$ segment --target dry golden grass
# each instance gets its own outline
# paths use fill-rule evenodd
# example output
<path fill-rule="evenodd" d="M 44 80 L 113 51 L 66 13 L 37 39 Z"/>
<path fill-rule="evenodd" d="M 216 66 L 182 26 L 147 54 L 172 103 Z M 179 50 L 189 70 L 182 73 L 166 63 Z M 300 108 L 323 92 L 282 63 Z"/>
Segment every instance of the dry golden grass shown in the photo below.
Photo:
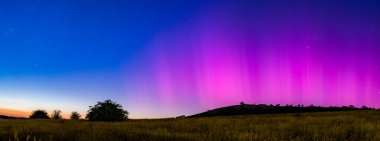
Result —
<path fill-rule="evenodd" d="M 73 121 L 47 120 L 0 120 L 0 139 L 4 141 L 14 140 L 45 141 L 111 141 L 130 140 L 134 141 L 155 140 L 171 140 L 175 141 L 192 140 L 240 140 L 244 141 L 251 140 L 265 140 L 274 141 L 285 140 L 304 141 L 319 140 L 324 141 L 347 140 L 357 141 L 368 140 L 380 140 L 380 111 L 371 111 L 330 112 L 316 113 L 305 113 L 300 116 L 294 116 L 294 114 L 258 115 L 219 117 L 195 118 L 152 120 L 131 120 L 127 122 L 115 122 L 111 123 L 103 122 Z"/>

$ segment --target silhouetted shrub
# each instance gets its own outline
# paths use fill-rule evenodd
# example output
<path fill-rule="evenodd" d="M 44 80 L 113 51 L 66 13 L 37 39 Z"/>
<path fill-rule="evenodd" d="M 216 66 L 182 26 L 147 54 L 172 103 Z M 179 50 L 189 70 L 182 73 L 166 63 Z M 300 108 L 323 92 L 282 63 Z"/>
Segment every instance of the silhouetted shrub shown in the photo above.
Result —
<path fill-rule="evenodd" d="M 185 118 L 187 117 L 184 115 L 179 116 L 175 117 L 176 119 Z"/>
<path fill-rule="evenodd" d="M 81 116 L 79 113 L 74 111 L 74 112 L 71 113 L 70 119 L 75 120 L 79 120 Z"/>
<path fill-rule="evenodd" d="M 99 102 L 95 105 L 90 107 L 86 116 L 86 120 L 87 119 L 91 121 L 122 121 L 128 119 L 128 115 L 129 113 L 125 110 L 123 110 L 123 108 L 121 105 L 114 102 L 110 100 L 106 100 L 103 102 Z"/>
<path fill-rule="evenodd" d="M 44 110 L 37 110 L 33 111 L 31 115 L 29 117 L 32 119 L 49 119 L 48 113 Z"/>
<path fill-rule="evenodd" d="M 62 119 L 62 115 L 60 114 L 63 113 L 59 110 L 54 110 L 51 115 L 51 118 L 54 119 Z"/>

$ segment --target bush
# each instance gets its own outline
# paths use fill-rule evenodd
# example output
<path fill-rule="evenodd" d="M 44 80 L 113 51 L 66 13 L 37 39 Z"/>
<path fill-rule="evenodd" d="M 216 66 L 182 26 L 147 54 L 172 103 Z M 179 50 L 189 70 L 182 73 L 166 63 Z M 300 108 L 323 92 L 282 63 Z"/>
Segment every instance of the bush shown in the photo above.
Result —
<path fill-rule="evenodd" d="M 48 113 L 44 110 L 37 110 L 33 111 L 31 115 L 29 117 L 32 119 L 49 119 Z"/>
<path fill-rule="evenodd" d="M 71 113 L 70 119 L 75 120 L 79 120 L 81 116 L 79 113 L 74 111 L 74 112 Z"/>
<path fill-rule="evenodd" d="M 121 105 L 114 102 L 110 100 L 106 100 L 103 102 L 99 102 L 95 105 L 90 107 L 86 116 L 86 120 L 87 119 L 91 121 L 123 121 L 127 119 L 128 119 L 128 113 L 125 109 L 124 111 L 123 108 Z"/>
<path fill-rule="evenodd" d="M 60 114 L 63 113 L 59 110 L 54 110 L 51 115 L 51 118 L 54 119 L 62 119 L 62 115 Z"/>

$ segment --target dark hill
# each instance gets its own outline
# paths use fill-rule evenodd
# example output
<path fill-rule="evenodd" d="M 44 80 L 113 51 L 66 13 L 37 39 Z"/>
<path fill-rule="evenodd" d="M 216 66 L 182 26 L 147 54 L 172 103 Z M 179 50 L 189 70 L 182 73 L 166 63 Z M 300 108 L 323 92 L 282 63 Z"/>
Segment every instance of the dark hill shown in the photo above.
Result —
<path fill-rule="evenodd" d="M 27 119 L 23 117 L 14 117 L 10 116 L 0 115 L 0 119 Z"/>
<path fill-rule="evenodd" d="M 200 117 L 221 116 L 237 115 L 258 114 L 266 114 L 287 113 L 294 113 L 315 112 L 323 112 L 342 111 L 363 110 L 368 110 L 372 109 L 365 106 L 361 108 L 357 108 L 351 105 L 350 106 L 336 107 L 324 107 L 316 106 L 310 105 L 312 106 L 305 107 L 302 105 L 293 106 L 291 105 L 282 106 L 278 105 L 274 106 L 275 105 L 269 105 L 261 104 L 257 105 L 253 104 L 254 105 L 248 104 L 239 104 L 241 105 L 236 105 L 225 107 L 215 109 L 211 110 L 201 113 L 190 116 L 188 117 Z"/>

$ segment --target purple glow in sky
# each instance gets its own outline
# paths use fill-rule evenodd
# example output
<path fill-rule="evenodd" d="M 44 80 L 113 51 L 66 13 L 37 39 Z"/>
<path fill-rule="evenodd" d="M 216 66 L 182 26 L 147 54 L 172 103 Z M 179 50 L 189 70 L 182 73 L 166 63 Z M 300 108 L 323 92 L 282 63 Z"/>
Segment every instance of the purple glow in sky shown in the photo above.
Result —
<path fill-rule="evenodd" d="M 168 116 L 183 110 L 193 112 L 245 102 L 246 103 L 287 104 L 297 104 L 329 106 L 338 106 L 347 105 L 380 107 L 380 69 L 379 23 L 374 19 L 354 12 L 365 12 L 363 11 L 353 11 L 346 15 L 341 15 L 340 11 L 347 9 L 337 7 L 332 14 L 327 11 L 306 5 L 298 10 L 286 11 L 284 7 L 272 7 L 268 9 L 262 7 L 257 11 L 246 6 L 231 6 L 221 5 L 200 12 L 190 23 L 180 24 L 157 34 L 141 58 L 150 63 L 133 66 L 142 71 L 136 71 L 133 78 L 126 78 L 136 85 L 126 90 L 136 95 L 130 95 L 130 99 L 139 98 L 140 102 L 155 105 L 160 105 L 161 110 L 168 111 Z M 278 8 L 285 10 L 280 15 Z M 153 108 L 150 112 L 157 110 Z"/>

